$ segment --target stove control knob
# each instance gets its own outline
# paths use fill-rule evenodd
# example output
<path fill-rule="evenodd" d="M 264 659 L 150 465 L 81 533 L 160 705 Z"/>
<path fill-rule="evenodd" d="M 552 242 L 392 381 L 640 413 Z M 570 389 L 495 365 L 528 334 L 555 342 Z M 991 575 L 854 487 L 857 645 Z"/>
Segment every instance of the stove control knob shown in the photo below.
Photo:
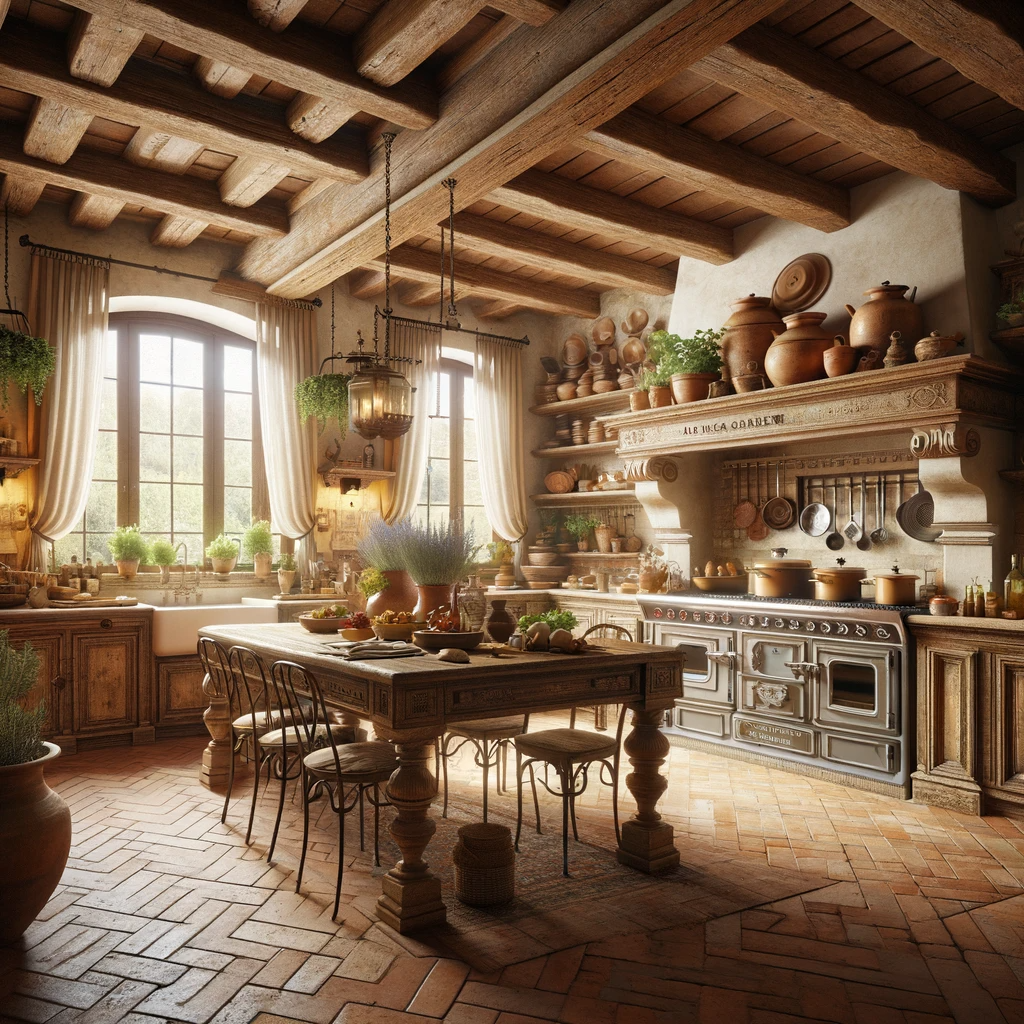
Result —
<path fill-rule="evenodd" d="M 661 619 L 663 616 L 663 610 L 659 607 L 655 607 L 652 614 L 655 619 Z"/>
<path fill-rule="evenodd" d="M 702 613 L 696 610 L 693 614 L 693 622 L 702 622 Z"/>
<path fill-rule="evenodd" d="M 857 636 L 862 637 L 866 636 L 868 632 L 867 628 L 861 624 L 855 624 L 854 630 Z"/>
<path fill-rule="evenodd" d="M 849 628 L 847 624 L 841 622 L 836 625 L 836 633 L 840 635 L 845 635 L 849 632 Z"/>
<path fill-rule="evenodd" d="M 760 620 L 760 625 L 764 628 L 769 627 L 771 622 L 770 617 L 766 616 L 762 616 Z"/>
<path fill-rule="evenodd" d="M 676 618 L 676 614 L 675 610 L 670 608 L 666 612 L 666 618 L 670 620 L 674 620 Z"/>
<path fill-rule="evenodd" d="M 680 609 L 678 613 L 678 620 L 681 622 L 686 621 L 689 613 L 684 609 Z"/>
<path fill-rule="evenodd" d="M 784 628 L 785 624 L 784 620 L 780 618 L 774 619 L 774 626 L 779 629 Z"/>
<path fill-rule="evenodd" d="M 800 628 L 800 624 L 799 620 L 791 619 L 788 624 L 790 630 L 797 630 Z"/>
<path fill-rule="evenodd" d="M 732 620 L 732 616 L 730 612 L 724 612 L 721 616 L 721 622 L 726 625 L 731 624 Z"/>
<path fill-rule="evenodd" d="M 878 639 L 885 640 L 891 637 L 891 632 L 886 626 L 876 627 L 875 634 Z"/>
<path fill-rule="evenodd" d="M 831 632 L 831 625 L 827 622 L 823 622 L 820 627 L 820 632 L 827 634 Z"/>
<path fill-rule="evenodd" d="M 817 628 L 817 624 L 813 621 L 808 621 L 806 625 L 807 631 L 811 632 L 815 632 Z"/>
<path fill-rule="evenodd" d="M 717 620 L 717 615 L 712 612 L 707 612 L 705 615 L 705 622 L 710 624 L 714 624 Z"/>

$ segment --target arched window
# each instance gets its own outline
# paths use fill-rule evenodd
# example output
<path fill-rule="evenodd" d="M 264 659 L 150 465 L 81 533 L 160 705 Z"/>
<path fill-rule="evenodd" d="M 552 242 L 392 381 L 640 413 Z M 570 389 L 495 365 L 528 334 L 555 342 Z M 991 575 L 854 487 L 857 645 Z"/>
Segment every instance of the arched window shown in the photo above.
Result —
<path fill-rule="evenodd" d="M 259 423 L 254 342 L 204 322 L 167 314 L 127 313 L 111 315 L 104 375 L 99 437 L 88 506 L 76 530 L 56 544 L 58 565 L 74 556 L 110 561 L 106 541 L 116 525 L 137 524 L 149 541 L 161 536 L 176 544 L 186 542 L 190 562 L 200 561 L 206 545 L 220 532 L 239 539 L 253 516 L 268 518 L 269 514 Z"/>

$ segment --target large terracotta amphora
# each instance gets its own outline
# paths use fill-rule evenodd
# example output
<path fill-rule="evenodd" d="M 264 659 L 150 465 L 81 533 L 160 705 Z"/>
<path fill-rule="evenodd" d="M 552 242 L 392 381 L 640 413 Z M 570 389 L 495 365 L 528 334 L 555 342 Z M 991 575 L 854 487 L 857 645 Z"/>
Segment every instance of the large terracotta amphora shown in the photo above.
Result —
<path fill-rule="evenodd" d="M 764 373 L 764 358 L 773 341 L 776 333 L 784 332 L 784 324 L 768 298 L 751 294 L 732 303 L 733 312 L 724 325 L 725 330 L 721 342 L 721 348 L 724 364 L 723 379 L 733 379 L 737 377 Z"/>
<path fill-rule="evenodd" d="M 922 309 L 914 301 L 917 288 L 907 298 L 908 285 L 892 285 L 886 280 L 880 286 L 869 288 L 864 294 L 868 300 L 857 309 L 847 303 L 845 308 L 852 318 L 849 330 L 850 347 L 875 350 L 883 357 L 889 346 L 892 333 L 898 330 L 903 338 L 916 340 L 925 334 Z"/>
<path fill-rule="evenodd" d="M 825 351 L 833 346 L 833 335 L 820 327 L 828 314 L 821 312 L 805 311 L 791 314 L 783 318 L 787 329 L 774 340 L 765 357 L 765 372 L 775 387 L 821 379 L 826 376 L 823 356 Z"/>

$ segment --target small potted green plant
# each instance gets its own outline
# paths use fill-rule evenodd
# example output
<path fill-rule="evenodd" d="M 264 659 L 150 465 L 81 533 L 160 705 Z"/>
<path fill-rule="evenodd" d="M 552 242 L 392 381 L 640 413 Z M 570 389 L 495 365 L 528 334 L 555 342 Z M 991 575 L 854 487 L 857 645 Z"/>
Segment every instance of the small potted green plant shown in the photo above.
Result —
<path fill-rule="evenodd" d="M 1010 301 L 1001 305 L 996 312 L 997 318 L 1005 323 L 1010 327 L 1024 326 L 1024 289 L 1018 291 Z"/>
<path fill-rule="evenodd" d="M 29 643 L 17 649 L 9 641 L 7 630 L 0 631 L 0 824 L 0 946 L 14 943 L 41 911 L 59 882 L 69 854 L 72 833 L 70 812 L 64 800 L 46 785 L 43 767 L 61 753 L 59 746 L 41 739 L 47 716 L 44 704 L 32 698 L 39 687 L 40 658 Z"/>
<path fill-rule="evenodd" d="M 589 534 L 596 528 L 601 525 L 601 521 L 585 513 L 574 513 L 565 517 L 563 527 L 576 541 L 578 551 L 585 552 L 589 550 Z"/>
<path fill-rule="evenodd" d="M 631 411 L 642 411 L 651 408 L 649 391 L 651 384 L 649 370 L 641 364 L 630 366 L 629 370 L 633 377 L 633 387 L 629 392 L 630 407 Z"/>
<path fill-rule="evenodd" d="M 358 588 L 366 600 L 366 613 L 372 618 L 388 609 L 387 589 L 391 586 L 389 580 L 382 571 L 374 567 L 369 567 L 360 573 L 357 583 Z"/>
<path fill-rule="evenodd" d="M 294 556 L 290 553 L 282 553 L 280 557 L 279 566 L 277 574 L 281 594 L 288 594 L 293 588 L 297 570 Z"/>
<path fill-rule="evenodd" d="M 126 579 L 131 579 L 136 576 L 139 566 L 149 558 L 149 547 L 136 525 L 118 527 L 106 543 L 116 564 L 119 574 Z"/>
<path fill-rule="evenodd" d="M 242 540 L 242 550 L 247 559 L 251 559 L 254 565 L 254 574 L 257 579 L 262 580 L 270 576 L 273 551 L 273 543 L 270 522 L 265 520 L 254 521 L 244 532 Z"/>
<path fill-rule="evenodd" d="M 41 404 L 43 391 L 48 380 L 55 370 L 55 351 L 44 339 L 35 337 L 5 325 L 0 325 L 0 405 L 6 411 L 9 400 L 8 386 L 13 382 L 24 395 L 31 388 L 37 405 Z"/>
<path fill-rule="evenodd" d="M 228 538 L 222 532 L 210 544 L 206 549 L 205 555 L 210 559 L 213 571 L 220 575 L 226 575 L 232 571 L 237 561 L 239 549 L 235 541 Z"/>
<path fill-rule="evenodd" d="M 170 567 L 176 560 L 176 554 L 174 546 L 164 538 L 157 538 L 152 542 L 150 550 L 150 560 L 160 568 L 161 577 L 160 581 L 162 585 L 167 585 L 170 580 Z"/>
<path fill-rule="evenodd" d="M 671 354 L 666 361 L 670 369 L 670 384 L 676 405 L 708 398 L 711 383 L 719 378 L 723 363 L 720 346 L 723 330 L 696 330 L 691 337 L 682 338 L 674 334 L 667 336 L 666 344 L 671 347 Z"/>
<path fill-rule="evenodd" d="M 342 440 L 346 436 L 349 422 L 349 394 L 348 387 L 351 378 L 347 375 L 332 373 L 321 373 L 306 378 L 295 386 L 294 395 L 303 423 L 311 416 L 316 418 L 321 433 L 329 419 L 336 419 Z"/>

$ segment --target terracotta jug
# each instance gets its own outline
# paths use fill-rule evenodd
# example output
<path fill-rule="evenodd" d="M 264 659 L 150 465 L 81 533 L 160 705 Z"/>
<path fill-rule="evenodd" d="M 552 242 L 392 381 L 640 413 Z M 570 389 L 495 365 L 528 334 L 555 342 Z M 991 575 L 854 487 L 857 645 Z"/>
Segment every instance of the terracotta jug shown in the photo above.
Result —
<path fill-rule="evenodd" d="M 486 623 L 486 629 L 493 642 L 505 644 L 516 628 L 516 623 L 506 608 L 506 601 L 502 599 L 493 599 L 491 603 L 491 611 Z"/>
<path fill-rule="evenodd" d="M 743 375 L 760 374 L 764 372 L 764 358 L 777 332 L 781 334 L 785 327 L 776 310 L 772 307 L 770 298 L 751 294 L 732 303 L 733 312 L 724 324 L 725 332 L 721 341 L 721 348 L 724 365 L 722 374 L 724 380 Z"/>
<path fill-rule="evenodd" d="M 852 347 L 862 349 L 871 348 L 883 356 L 889 347 L 891 334 L 898 330 L 904 338 L 918 339 L 924 335 L 924 322 L 921 307 L 915 304 L 916 286 L 907 298 L 908 285 L 891 285 L 887 280 L 879 286 L 868 289 L 864 294 L 868 299 L 858 310 L 848 304 L 845 308 L 852 318 L 849 330 L 849 342 Z"/>
<path fill-rule="evenodd" d="M 782 386 L 816 380 L 825 377 L 823 356 L 825 351 L 833 346 L 833 336 L 821 327 L 828 314 L 821 312 L 804 311 L 791 314 L 783 318 L 787 329 L 775 338 L 765 357 L 765 370 L 773 385 Z"/>
<path fill-rule="evenodd" d="M 841 335 L 835 335 L 835 345 L 823 352 L 823 359 L 826 375 L 830 378 L 846 375 L 853 371 L 858 358 L 858 351 L 846 344 L 845 338 Z"/>

